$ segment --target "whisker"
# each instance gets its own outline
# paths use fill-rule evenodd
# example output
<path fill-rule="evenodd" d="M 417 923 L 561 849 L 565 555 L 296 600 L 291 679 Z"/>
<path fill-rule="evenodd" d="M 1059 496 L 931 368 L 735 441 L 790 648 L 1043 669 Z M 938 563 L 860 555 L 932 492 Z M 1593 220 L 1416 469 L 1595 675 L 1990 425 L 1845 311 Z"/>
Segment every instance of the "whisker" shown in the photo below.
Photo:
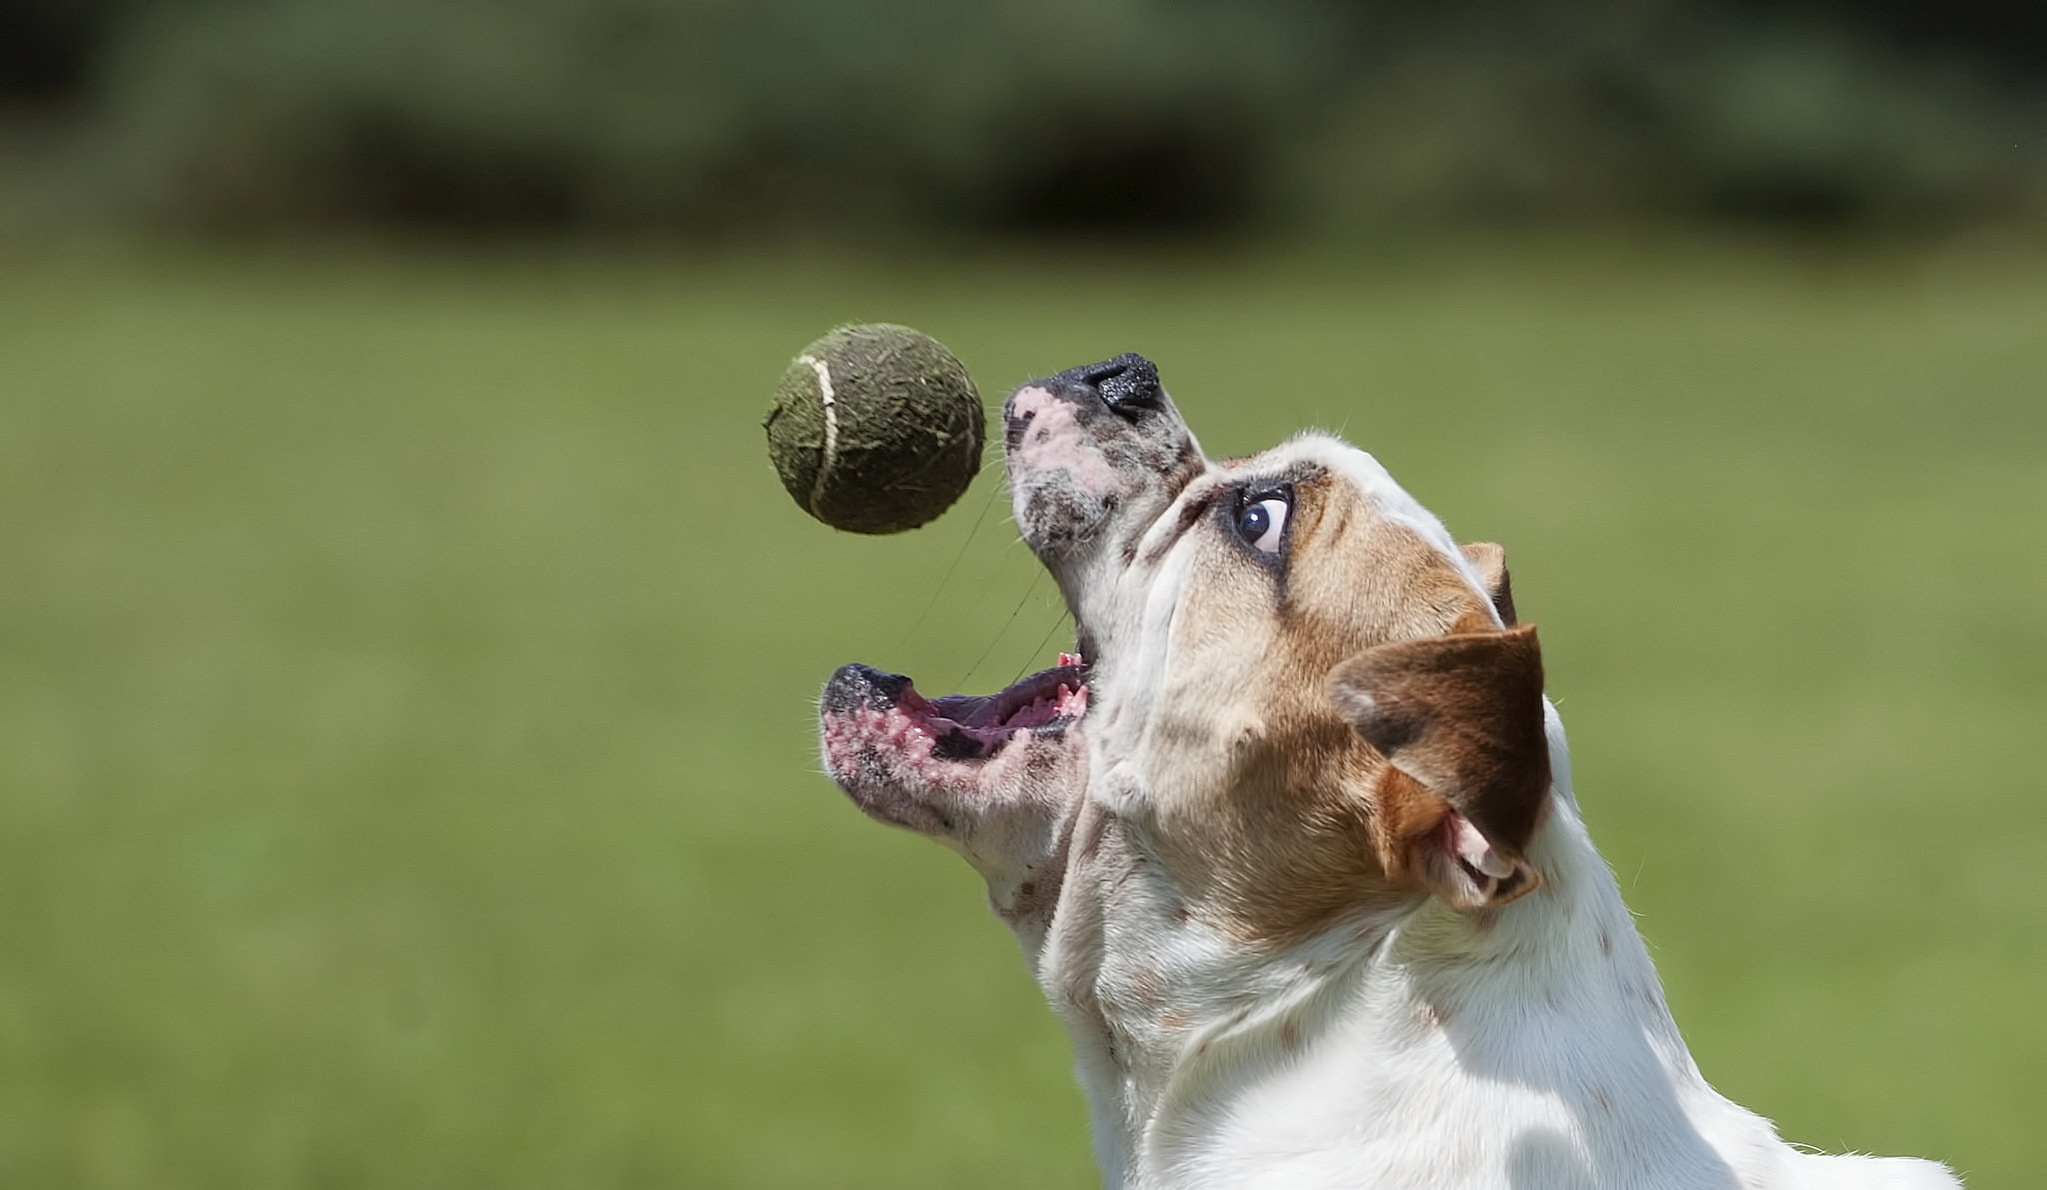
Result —
<path fill-rule="evenodd" d="M 1044 573 L 1041 569 L 1034 573 L 1022 597 L 1002 627 L 991 640 L 980 656 L 961 678 L 955 689 L 965 689 L 968 680 L 977 672 L 1015 622 L 1036 591 Z"/>
<path fill-rule="evenodd" d="M 923 608 L 891 650 L 892 654 L 899 653 L 926 621 L 957 571 L 984 523 L 997 495 L 1002 491 L 1002 485 L 994 485 L 984 500 L 972 526 Z"/>
<path fill-rule="evenodd" d="M 1027 656 L 1024 666 L 1017 671 L 1010 684 L 1013 685 L 1020 680 L 1042 654 L 1059 629 L 1069 618 L 1064 608 L 1054 620 L 1033 651 Z"/>

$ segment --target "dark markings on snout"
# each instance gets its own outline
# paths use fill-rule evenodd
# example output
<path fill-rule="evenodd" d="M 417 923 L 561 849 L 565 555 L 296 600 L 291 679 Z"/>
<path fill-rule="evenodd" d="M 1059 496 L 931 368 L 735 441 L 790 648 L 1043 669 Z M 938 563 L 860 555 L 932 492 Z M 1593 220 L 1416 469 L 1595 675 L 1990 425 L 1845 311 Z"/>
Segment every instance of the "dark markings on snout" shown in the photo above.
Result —
<path fill-rule="evenodd" d="M 886 710 L 894 707 L 910 683 L 909 677 L 879 671 L 869 666 L 855 663 L 840 667 L 827 683 L 822 696 L 822 709 L 829 714 L 845 714 L 864 709 Z"/>
<path fill-rule="evenodd" d="M 1137 353 L 1125 353 L 1112 359 L 1068 369 L 1050 378 L 1027 383 L 1024 388 L 1037 387 L 1074 404 L 1077 421 L 1084 426 L 1103 413 L 1110 412 L 1133 422 L 1145 412 L 1159 410 L 1165 402 L 1156 364 Z M 1005 408 L 1005 446 L 1014 452 L 1033 419 L 1032 413 L 1015 413 L 1013 399 Z"/>
<path fill-rule="evenodd" d="M 1135 353 L 1125 353 L 1111 359 L 1066 370 L 1042 383 L 1048 391 L 1086 405 L 1101 405 L 1128 418 L 1142 411 L 1158 409 L 1164 400 L 1157 367 L 1153 362 Z"/>
<path fill-rule="evenodd" d="M 1131 417 L 1142 410 L 1156 410 L 1162 404 L 1162 392 L 1156 365 L 1141 355 L 1126 353 L 1111 360 L 1077 369 L 1079 382 L 1092 387 L 1104 403 L 1120 414 Z"/>
<path fill-rule="evenodd" d="M 987 754 L 988 749 L 977 740 L 960 730 L 954 729 L 933 741 L 932 753 L 935 757 L 952 760 L 969 760 L 978 759 Z"/>

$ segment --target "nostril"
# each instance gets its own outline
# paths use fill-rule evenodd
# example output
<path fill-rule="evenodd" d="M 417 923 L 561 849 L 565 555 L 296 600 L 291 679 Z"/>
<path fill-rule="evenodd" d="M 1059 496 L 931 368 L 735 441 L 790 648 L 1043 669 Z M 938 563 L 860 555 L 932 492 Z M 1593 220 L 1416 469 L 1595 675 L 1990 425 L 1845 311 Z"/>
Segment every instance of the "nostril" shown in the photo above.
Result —
<path fill-rule="evenodd" d="M 1098 402 L 1127 421 L 1135 421 L 1140 413 L 1164 408 L 1165 400 L 1156 365 L 1139 354 L 1127 353 L 1108 360 L 1071 368 L 1045 380 L 1033 382 L 1014 396 L 1006 410 L 1005 436 L 1011 450 L 1020 443 L 1030 422 L 1030 412 L 1018 407 L 1027 391 L 1035 390 L 1032 399 L 1041 402 L 1055 398 L 1062 404 L 1076 404 L 1084 410 Z"/>
<path fill-rule="evenodd" d="M 1129 353 L 1086 369 L 1087 377 L 1111 408 L 1120 411 L 1159 408 L 1163 396 L 1156 365 L 1141 355 Z"/>
<path fill-rule="evenodd" d="M 1080 369 L 1080 377 L 1084 382 L 1097 387 L 1109 380 L 1122 376 L 1128 369 L 1131 356 L 1125 355 Z"/>

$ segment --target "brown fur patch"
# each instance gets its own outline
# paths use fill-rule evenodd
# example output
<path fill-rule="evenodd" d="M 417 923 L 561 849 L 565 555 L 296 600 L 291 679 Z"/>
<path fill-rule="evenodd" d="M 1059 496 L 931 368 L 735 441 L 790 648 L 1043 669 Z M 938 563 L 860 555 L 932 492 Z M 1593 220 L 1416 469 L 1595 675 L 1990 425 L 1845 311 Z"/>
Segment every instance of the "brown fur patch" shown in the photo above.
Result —
<path fill-rule="evenodd" d="M 1517 856 L 1524 851 L 1546 806 L 1550 777 L 1542 700 L 1542 665 L 1534 626 L 1499 632 L 1469 632 L 1387 645 L 1365 651 L 1339 668 L 1335 681 L 1351 709 L 1358 732 L 1396 766 L 1468 819 L 1495 846 Z"/>
<path fill-rule="evenodd" d="M 1388 875 L 1408 885 L 1418 881 L 1424 850 L 1434 846 L 1449 810 L 1443 800 L 1431 793 L 1412 777 L 1396 768 L 1388 766 L 1381 771 L 1374 789 L 1373 803 L 1377 811 L 1373 823 L 1375 848 L 1387 866 Z"/>
<path fill-rule="evenodd" d="M 1244 675 L 1222 691 L 1162 700 L 1168 734 L 1186 714 L 1185 736 L 1209 751 L 1184 757 L 1185 769 L 1147 775 L 1155 787 L 1188 791 L 1160 800 L 1150 841 L 1195 915 L 1250 943 L 1284 944 L 1323 929 L 1344 914 L 1392 907 L 1420 886 L 1409 857 L 1437 833 L 1447 811 L 1443 799 L 1389 766 L 1384 755 L 1359 736 L 1330 695 L 1330 674 L 1366 649 L 1434 638 L 1476 625 L 1498 637 L 1488 606 L 1459 566 L 1405 525 L 1379 516 L 1353 484 L 1313 472 L 1296 481 L 1290 528 L 1292 560 L 1283 578 L 1275 578 L 1231 541 L 1212 541 L 1195 567 L 1199 585 L 1183 609 L 1175 650 L 1189 670 Z"/>
<path fill-rule="evenodd" d="M 1143 967 L 1130 977 L 1129 990 L 1139 1004 L 1148 1009 L 1154 1009 L 1166 1003 L 1169 992 L 1164 979 L 1156 968 Z"/>

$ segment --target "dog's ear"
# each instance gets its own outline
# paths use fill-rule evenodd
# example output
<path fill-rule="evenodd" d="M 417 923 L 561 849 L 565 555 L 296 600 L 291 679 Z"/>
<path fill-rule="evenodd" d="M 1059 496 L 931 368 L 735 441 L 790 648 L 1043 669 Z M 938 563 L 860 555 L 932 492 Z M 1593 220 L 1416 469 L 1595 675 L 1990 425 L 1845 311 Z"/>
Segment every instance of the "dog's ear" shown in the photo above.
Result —
<path fill-rule="evenodd" d="M 1467 561 L 1475 568 L 1485 587 L 1487 595 L 1504 625 L 1511 628 L 1517 623 L 1509 572 L 1506 566 L 1503 546 L 1490 542 L 1465 543 L 1460 548 Z"/>
<path fill-rule="evenodd" d="M 1451 635 L 1370 647 L 1337 667 L 1334 678 L 1335 698 L 1358 733 L 1390 762 L 1373 789 L 1375 844 L 1390 876 L 1411 876 L 1455 908 L 1470 909 L 1504 904 L 1536 888 L 1540 877 L 1524 854 L 1546 808 L 1551 777 L 1542 700 L 1543 679 L 1539 645 L 1533 625 L 1498 631 L 1473 614 Z"/>

